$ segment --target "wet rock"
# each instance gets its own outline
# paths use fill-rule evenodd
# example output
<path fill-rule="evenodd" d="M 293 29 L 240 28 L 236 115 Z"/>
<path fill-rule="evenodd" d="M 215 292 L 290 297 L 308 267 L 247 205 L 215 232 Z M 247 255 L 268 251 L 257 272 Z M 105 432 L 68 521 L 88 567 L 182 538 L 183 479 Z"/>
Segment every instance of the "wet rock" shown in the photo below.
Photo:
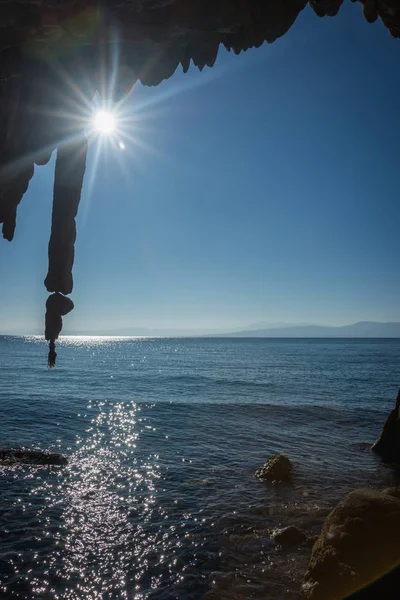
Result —
<path fill-rule="evenodd" d="M 400 463 L 400 389 L 397 396 L 395 408 L 390 413 L 376 442 L 372 447 L 372 450 L 388 461 Z"/>
<path fill-rule="evenodd" d="M 255 476 L 262 480 L 270 481 L 276 483 L 292 482 L 292 465 L 289 459 L 285 455 L 276 454 L 271 457 L 263 466 L 256 470 Z"/>
<path fill-rule="evenodd" d="M 387 494 L 395 497 L 400 499 L 400 486 L 396 486 L 398 487 L 390 487 L 384 490 L 382 491 Z"/>
<path fill-rule="evenodd" d="M 328 516 L 324 524 L 320 535 L 313 548 L 308 570 L 305 576 L 301 592 L 306 600 L 339 600 L 353 593 L 352 600 L 369 600 L 381 598 L 387 600 L 392 600 L 399 597 L 400 577 L 399 569 L 392 570 L 400 563 L 400 499 L 387 493 L 368 489 L 360 489 L 349 493 L 334 509 Z"/>
<path fill-rule="evenodd" d="M 302 543 L 306 540 L 306 535 L 300 530 L 294 526 L 290 526 L 280 529 L 276 529 L 272 532 L 271 536 L 275 541 L 283 546 L 296 546 Z"/>
<path fill-rule="evenodd" d="M 0 449 L 0 464 L 7 465 L 25 464 L 38 465 L 59 465 L 63 466 L 68 463 L 68 459 L 64 455 L 56 453 L 50 453 L 38 450 L 12 449 Z"/>

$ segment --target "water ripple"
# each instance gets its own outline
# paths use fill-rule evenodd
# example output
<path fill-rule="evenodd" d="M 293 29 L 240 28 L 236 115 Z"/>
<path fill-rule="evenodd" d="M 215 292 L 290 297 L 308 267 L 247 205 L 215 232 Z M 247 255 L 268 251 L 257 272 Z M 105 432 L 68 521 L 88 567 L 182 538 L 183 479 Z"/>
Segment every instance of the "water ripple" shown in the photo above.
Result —
<path fill-rule="evenodd" d="M 146 600 L 251 599 L 291 600 L 299 598 L 299 584 L 309 556 L 309 548 L 303 547 L 290 552 L 277 546 L 269 537 L 269 529 L 296 523 L 310 534 L 316 533 L 333 503 L 354 486 L 388 484 L 391 475 L 368 450 L 394 397 L 392 382 L 400 375 L 396 357 L 400 344 L 311 344 L 194 340 L 64 340 L 60 348 L 65 367 L 50 373 L 39 366 L 45 346 L 35 338 L 0 342 L 6 368 L 0 375 L 3 416 L 2 430 L 4 443 L 47 448 L 68 453 L 71 460 L 66 468 L 10 467 L 0 469 L 0 534 L 2 541 L 0 557 L 0 586 L 2 598 L 62 600 Z M 294 486 L 273 487 L 254 479 L 253 471 L 275 451 L 286 453 L 294 460 Z M 21 378 L 13 366 L 18 356 L 25 377 Z"/>

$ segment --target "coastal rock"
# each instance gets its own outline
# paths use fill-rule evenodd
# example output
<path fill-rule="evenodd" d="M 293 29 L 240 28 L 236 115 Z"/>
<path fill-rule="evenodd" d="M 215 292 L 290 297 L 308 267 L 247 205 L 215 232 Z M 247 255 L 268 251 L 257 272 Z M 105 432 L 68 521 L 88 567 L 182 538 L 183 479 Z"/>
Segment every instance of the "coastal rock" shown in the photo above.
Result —
<path fill-rule="evenodd" d="M 68 463 L 68 459 L 64 455 L 56 453 L 49 453 L 44 451 L 36 450 L 14 449 L 0 449 L 0 465 L 13 465 L 20 464 L 43 465 L 56 465 L 63 466 Z"/>
<path fill-rule="evenodd" d="M 390 413 L 376 442 L 372 447 L 372 450 L 388 461 L 400 463 L 400 389 L 397 396 L 395 408 Z"/>
<path fill-rule="evenodd" d="M 306 540 L 306 535 L 300 530 L 294 526 L 290 526 L 280 529 L 276 529 L 272 532 L 271 537 L 273 539 L 278 543 L 283 546 L 294 546 L 298 545 L 302 543 Z"/>
<path fill-rule="evenodd" d="M 279 454 L 275 454 L 261 467 L 255 471 L 255 476 L 263 480 L 278 483 L 291 482 L 292 478 L 292 465 L 290 461 L 286 456 Z"/>
<path fill-rule="evenodd" d="M 382 491 L 387 494 L 395 497 L 400 499 L 400 487 L 391 487 L 386 489 Z"/>
<path fill-rule="evenodd" d="M 348 494 L 333 510 L 327 517 L 319 537 L 313 548 L 308 570 L 305 576 L 301 592 L 306 600 L 339 600 L 353 593 L 352 600 L 362 600 L 382 598 L 389 600 L 399 597 L 400 573 L 395 567 L 400 564 L 400 499 L 390 494 L 369 489 L 359 489 Z"/>

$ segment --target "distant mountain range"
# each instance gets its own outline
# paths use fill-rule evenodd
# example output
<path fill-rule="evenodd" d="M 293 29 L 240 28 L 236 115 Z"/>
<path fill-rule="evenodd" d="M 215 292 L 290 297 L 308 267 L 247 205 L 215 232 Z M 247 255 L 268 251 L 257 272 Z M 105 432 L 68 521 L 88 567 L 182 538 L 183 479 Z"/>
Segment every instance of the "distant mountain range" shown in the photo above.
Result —
<path fill-rule="evenodd" d="M 219 336 L 229 333 L 229 329 L 223 330 L 215 329 L 185 329 L 151 328 L 136 326 L 128 326 L 124 328 L 85 330 L 76 331 L 66 328 L 61 335 L 88 335 L 101 336 L 144 337 L 190 337 Z"/>
<path fill-rule="evenodd" d="M 351 337 L 392 338 L 400 338 L 400 322 L 388 322 L 384 323 L 363 321 L 343 326 L 333 326 L 302 324 L 272 323 L 260 323 L 254 323 L 243 329 L 232 331 L 190 329 L 152 329 L 144 327 L 130 327 L 94 332 L 79 332 L 80 335 L 142 336 L 159 337 L 240 337 L 309 338 Z M 66 331 L 65 334 L 72 334 L 76 333 Z"/>
<path fill-rule="evenodd" d="M 237 331 L 226 334 L 219 334 L 218 337 L 254 337 L 295 338 L 329 338 L 333 337 L 338 338 L 356 337 L 361 338 L 400 338 L 400 322 L 386 322 L 386 323 L 362 321 L 353 324 L 342 326 L 297 325 L 286 325 L 282 327 L 273 327 L 258 329 L 249 329 Z"/>
<path fill-rule="evenodd" d="M 364 321 L 344 326 L 335 326 L 300 324 L 276 323 L 261 322 L 252 324 L 242 329 L 238 329 L 233 331 L 212 329 L 162 329 L 128 326 L 124 328 L 87 330 L 76 331 L 65 328 L 63 335 L 126 336 L 165 337 L 219 337 L 298 338 L 400 338 L 400 322 L 375 322 Z M 23 334 L 27 332 L 9 331 L 0 331 L 0 334 Z M 42 330 L 28 332 L 32 334 L 43 335 Z"/>

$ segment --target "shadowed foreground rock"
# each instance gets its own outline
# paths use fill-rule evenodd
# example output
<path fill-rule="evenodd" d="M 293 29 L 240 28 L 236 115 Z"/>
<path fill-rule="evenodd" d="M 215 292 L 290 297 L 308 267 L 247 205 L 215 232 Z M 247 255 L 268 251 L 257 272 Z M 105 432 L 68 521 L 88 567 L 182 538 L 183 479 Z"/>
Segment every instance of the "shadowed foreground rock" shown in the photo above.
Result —
<path fill-rule="evenodd" d="M 396 405 L 389 415 L 377 440 L 371 449 L 386 460 L 394 462 L 400 463 L 400 390 L 399 390 L 396 401 Z"/>
<path fill-rule="evenodd" d="M 52 453 L 36 450 L 12 449 L 0 449 L 0 465 L 30 464 L 33 465 L 58 465 L 63 466 L 67 464 L 68 460 L 64 455 L 56 453 Z"/>
<path fill-rule="evenodd" d="M 292 481 L 292 465 L 289 459 L 285 455 L 276 454 L 271 457 L 263 466 L 256 470 L 255 475 L 259 479 L 276 483 L 288 483 Z"/>
<path fill-rule="evenodd" d="M 340 600 L 353 593 L 352 600 L 392 600 L 400 598 L 400 574 L 398 566 L 400 562 L 400 498 L 391 495 L 391 489 L 383 492 L 367 489 L 360 489 L 349 493 L 334 509 L 327 517 L 320 535 L 313 548 L 308 570 L 302 588 L 303 597 L 307 600 Z"/>

